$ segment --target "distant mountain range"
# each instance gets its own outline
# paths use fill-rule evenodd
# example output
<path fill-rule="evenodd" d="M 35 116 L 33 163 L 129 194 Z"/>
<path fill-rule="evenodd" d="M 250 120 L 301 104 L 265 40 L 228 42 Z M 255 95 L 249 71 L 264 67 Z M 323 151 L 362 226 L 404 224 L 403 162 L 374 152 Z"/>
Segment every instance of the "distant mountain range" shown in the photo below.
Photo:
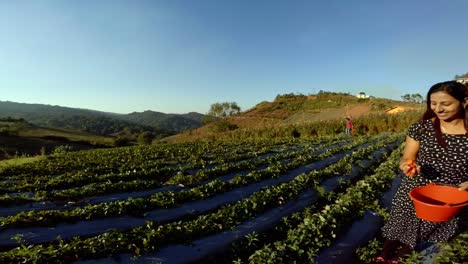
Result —
<path fill-rule="evenodd" d="M 135 132 L 148 131 L 160 136 L 172 135 L 190 129 L 201 127 L 203 114 L 192 112 L 184 114 L 169 114 L 153 111 L 135 112 L 128 114 L 119 114 L 85 109 L 64 107 L 55 105 L 35 104 L 19 103 L 8 101 L 0 101 L 0 118 L 10 117 L 19 119 L 20 117 L 33 124 L 41 126 L 70 129 L 84 131 L 100 135 L 111 135 L 122 131 L 125 129 Z"/>

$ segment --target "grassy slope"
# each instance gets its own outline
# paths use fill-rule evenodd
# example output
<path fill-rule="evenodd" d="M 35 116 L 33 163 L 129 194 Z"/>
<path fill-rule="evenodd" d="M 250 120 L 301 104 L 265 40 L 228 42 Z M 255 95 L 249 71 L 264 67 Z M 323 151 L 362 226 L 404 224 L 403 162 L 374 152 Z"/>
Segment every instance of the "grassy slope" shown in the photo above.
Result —
<path fill-rule="evenodd" d="M 4 122 L 0 122 L 0 128 L 7 129 L 13 132 L 8 135 L 0 135 L 0 159 L 11 157 L 17 155 L 36 155 L 41 154 L 41 150 L 43 147 L 48 154 L 60 145 L 68 145 L 76 149 L 90 149 L 105 146 L 111 146 L 113 143 L 113 137 L 108 137 L 100 136 L 84 132 L 60 129 L 45 128 L 36 126 L 26 123 Z"/>
<path fill-rule="evenodd" d="M 65 138 L 71 141 L 80 142 L 88 142 L 92 144 L 99 145 L 110 145 L 114 142 L 112 137 L 101 136 L 85 132 L 61 129 L 50 128 L 36 127 L 30 127 L 30 128 L 19 131 L 19 136 L 23 137 L 34 138 L 57 137 Z"/>
<path fill-rule="evenodd" d="M 40 160 L 44 158 L 43 156 L 37 156 L 33 157 L 25 157 L 15 158 L 4 160 L 0 160 L 0 171 L 4 170 L 2 169 L 11 166 L 15 166 L 27 163 L 34 162 Z"/>

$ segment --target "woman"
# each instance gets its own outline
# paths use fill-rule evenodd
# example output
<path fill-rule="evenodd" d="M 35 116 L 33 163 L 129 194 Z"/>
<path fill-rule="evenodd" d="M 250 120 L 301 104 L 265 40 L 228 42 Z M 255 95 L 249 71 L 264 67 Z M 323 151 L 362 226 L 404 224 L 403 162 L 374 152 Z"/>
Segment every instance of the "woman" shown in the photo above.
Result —
<path fill-rule="evenodd" d="M 389 219 L 382 229 L 385 240 L 382 253 L 375 262 L 397 263 L 397 259 L 411 252 L 419 242 L 443 242 L 448 240 L 457 233 L 459 219 L 455 217 L 447 222 L 436 223 L 423 220 L 417 218 L 413 204 L 409 197 L 408 192 L 417 187 L 425 185 L 431 182 L 447 185 L 458 186 L 460 191 L 468 190 L 468 99 L 468 87 L 455 81 L 449 81 L 433 85 L 427 93 L 427 107 L 421 121 L 410 126 L 406 139 L 406 144 L 400 163 L 399 169 L 405 174 L 392 202 L 392 208 Z"/>

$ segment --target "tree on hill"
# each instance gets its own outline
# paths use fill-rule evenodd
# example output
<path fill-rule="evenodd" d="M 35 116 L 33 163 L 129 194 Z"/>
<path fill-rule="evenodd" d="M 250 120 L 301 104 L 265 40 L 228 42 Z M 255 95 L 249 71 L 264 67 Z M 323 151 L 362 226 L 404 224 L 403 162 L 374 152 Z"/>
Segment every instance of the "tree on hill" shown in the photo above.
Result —
<path fill-rule="evenodd" d="M 464 78 L 468 78 L 468 73 L 464 73 L 466 74 L 459 75 L 455 75 L 455 78 L 453 79 Z"/>
<path fill-rule="evenodd" d="M 222 103 L 216 103 L 212 104 L 208 113 L 204 116 L 202 120 L 204 124 L 210 123 L 217 120 L 222 119 L 224 119 L 235 114 L 236 114 L 240 113 L 241 109 L 237 104 L 236 102 L 224 102 Z"/>
<path fill-rule="evenodd" d="M 288 93 L 290 94 L 279 94 L 276 96 L 274 101 L 286 100 L 291 99 L 304 99 L 304 101 L 307 97 L 306 95 L 300 94 Z"/>
<path fill-rule="evenodd" d="M 329 95 L 343 95 L 347 96 L 351 95 L 349 93 L 337 92 L 332 92 L 320 90 L 317 94 L 318 96 Z"/>
<path fill-rule="evenodd" d="M 423 96 L 418 93 L 416 94 L 406 94 L 402 96 L 401 97 L 404 102 L 409 102 L 420 103 L 424 102 L 424 100 Z"/>
<path fill-rule="evenodd" d="M 27 123 L 27 121 L 23 118 L 13 118 L 9 116 L 8 117 L 2 118 L 0 118 L 0 122 L 4 122 L 21 123 Z"/>

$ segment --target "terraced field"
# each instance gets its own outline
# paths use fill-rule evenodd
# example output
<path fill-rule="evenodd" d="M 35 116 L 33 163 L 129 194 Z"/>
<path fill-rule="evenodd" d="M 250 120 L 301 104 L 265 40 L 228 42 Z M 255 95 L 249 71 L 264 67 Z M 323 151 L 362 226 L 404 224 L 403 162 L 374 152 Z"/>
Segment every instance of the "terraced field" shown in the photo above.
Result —
<path fill-rule="evenodd" d="M 3 169 L 0 173 L 0 249 L 0 263 L 269 263 L 367 263 L 379 248 L 378 234 L 399 179 L 396 169 L 401 154 L 404 135 L 394 133 L 368 137 L 338 137 L 320 141 L 286 140 L 254 141 L 218 144 L 212 143 L 198 143 L 83 151 L 50 156 L 37 162 Z M 465 258 L 457 251 L 459 240 L 455 240 L 449 261 Z M 458 239 L 463 240 L 464 233 Z"/>

